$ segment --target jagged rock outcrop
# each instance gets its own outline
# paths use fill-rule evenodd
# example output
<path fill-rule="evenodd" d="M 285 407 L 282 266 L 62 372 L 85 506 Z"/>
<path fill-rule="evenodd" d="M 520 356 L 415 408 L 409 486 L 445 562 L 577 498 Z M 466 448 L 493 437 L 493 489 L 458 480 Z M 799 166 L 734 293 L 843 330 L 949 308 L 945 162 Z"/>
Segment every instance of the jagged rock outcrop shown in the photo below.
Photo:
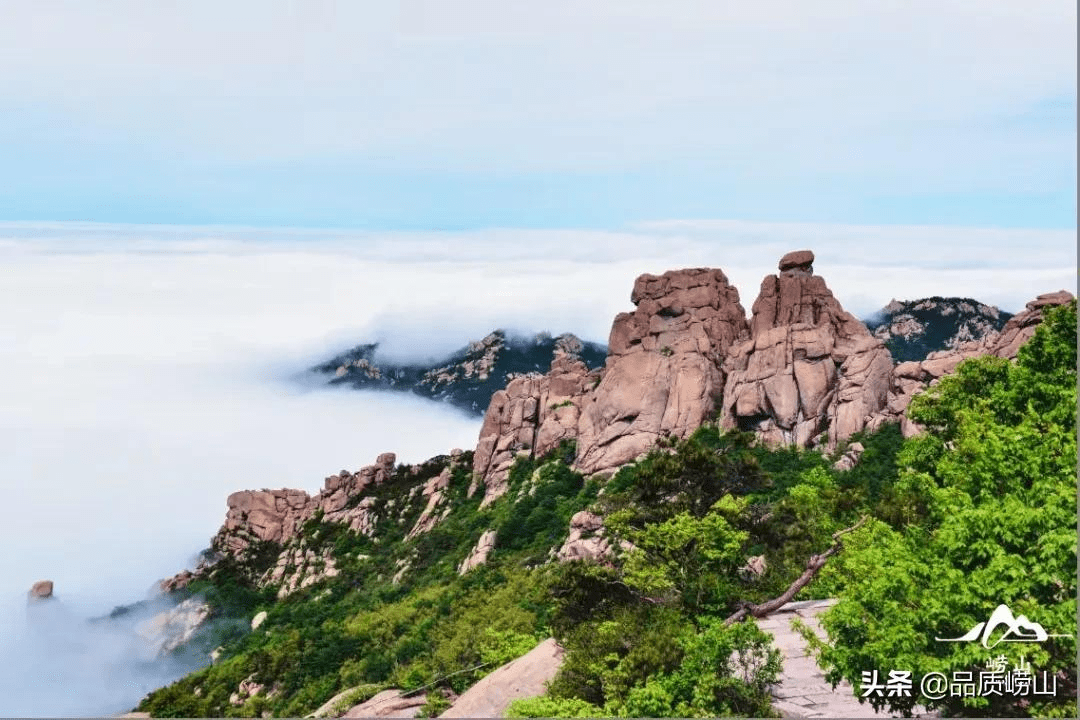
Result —
<path fill-rule="evenodd" d="M 225 522 L 213 543 L 215 549 L 235 555 L 241 554 L 255 542 L 265 541 L 280 543 L 294 536 L 311 511 L 311 498 L 305 491 L 283 489 L 277 490 L 242 491 L 231 494 L 227 500 L 228 509 Z"/>
<path fill-rule="evenodd" d="M 279 585 L 277 596 L 281 600 L 296 591 L 307 587 L 325 579 L 336 577 L 340 573 L 328 548 L 319 554 L 307 548 L 299 547 L 292 549 L 286 549 L 279 555 L 276 563 L 260 580 L 259 584 L 264 586 Z"/>
<path fill-rule="evenodd" d="M 839 471 L 844 471 L 852 469 L 858 462 L 862 455 L 865 449 L 863 445 L 857 441 L 849 445 L 841 456 L 833 464 L 833 468 Z"/>
<path fill-rule="evenodd" d="M 929 353 L 953 349 L 965 343 L 979 341 L 1000 331 L 1012 315 L 997 308 L 969 298 L 936 296 L 909 301 L 893 300 L 874 317 L 865 321 L 874 336 L 884 341 L 896 362 L 920 361 L 926 359 Z"/>
<path fill-rule="evenodd" d="M 213 549 L 235 556 L 241 555 L 255 542 L 263 541 L 283 544 L 296 537 L 304 522 L 311 518 L 316 510 L 323 511 L 323 521 L 348 524 L 355 532 L 373 535 L 375 521 L 370 511 L 373 499 L 365 498 L 355 505 L 349 501 L 362 494 L 367 487 L 383 483 L 394 471 L 396 459 L 394 452 L 379 455 L 374 465 L 366 466 L 354 474 L 346 470 L 326 478 L 323 490 L 314 496 L 300 490 L 247 490 L 234 493 L 228 497 L 226 521 L 212 542 Z M 177 584 L 179 576 L 165 583 Z"/>
<path fill-rule="evenodd" d="M 137 629 L 138 634 L 154 647 L 159 655 L 167 653 L 187 643 L 209 617 L 211 609 L 209 605 L 200 598 L 192 597 L 180 603 L 169 611 L 162 612 L 140 625 Z"/>
<path fill-rule="evenodd" d="M 54 583 L 50 580 L 42 580 L 34 583 L 28 592 L 28 599 L 32 601 L 38 601 L 47 599 L 53 597 Z"/>
<path fill-rule="evenodd" d="M 165 593 L 172 593 L 184 589 L 197 577 L 196 574 L 188 570 L 184 570 L 170 578 L 159 581 L 158 588 Z"/>
<path fill-rule="evenodd" d="M 613 470 L 649 450 L 661 436 L 684 437 L 702 424 L 715 409 L 716 397 L 723 387 L 724 375 L 721 366 L 729 347 L 748 329 L 737 291 L 719 269 L 690 269 L 669 272 L 660 276 L 642 275 L 636 280 L 630 300 L 638 307 L 632 313 L 621 313 L 615 318 L 610 336 L 608 361 L 600 382 L 584 403 L 578 428 L 577 467 L 585 474 Z"/>
<path fill-rule="evenodd" d="M 807 447 L 822 442 L 829 448 L 862 429 L 886 406 L 893 360 L 882 342 L 872 336 L 865 325 L 844 310 L 820 277 L 813 275 L 813 255 L 809 250 L 786 254 L 780 261 L 781 274 L 766 276 L 752 310 L 749 338 L 734 345 L 723 365 L 728 377 L 724 388 L 721 426 L 755 432 L 766 442 Z"/>
<path fill-rule="evenodd" d="M 470 570 L 486 562 L 488 557 L 495 547 L 497 536 L 496 530 L 490 529 L 482 534 L 477 543 L 469 554 L 458 567 L 458 571 L 459 575 L 464 575 Z"/>
<path fill-rule="evenodd" d="M 280 691 L 280 687 L 276 686 L 266 693 L 266 686 L 255 681 L 253 674 L 239 683 L 237 691 L 231 694 L 229 698 L 230 704 L 236 707 L 241 706 L 250 698 L 260 694 L 269 699 L 275 697 Z"/>
<path fill-rule="evenodd" d="M 737 290 L 729 284 L 722 271 L 714 269 L 692 269 L 668 272 L 661 276 L 643 275 L 636 280 L 631 299 L 637 310 L 618 315 L 613 323 L 606 366 L 602 371 L 592 371 L 568 351 L 556 356 L 547 375 L 532 374 L 516 378 L 492 397 L 481 431 L 474 461 L 476 475 L 485 488 L 485 506 L 506 491 L 506 474 L 518 453 L 540 456 L 557 447 L 562 440 L 577 439 L 575 466 L 587 474 L 614 469 L 647 451 L 662 436 L 684 437 L 698 427 L 714 411 L 715 397 L 724 384 L 721 364 L 726 350 L 747 327 Z"/>
<path fill-rule="evenodd" d="M 427 501 L 425 508 L 408 534 L 406 539 L 411 539 L 430 530 L 449 513 L 450 508 L 446 501 L 446 491 L 449 486 L 451 475 L 451 468 L 447 467 L 437 476 L 427 481 L 423 487 L 421 494 Z"/>
<path fill-rule="evenodd" d="M 1043 294 L 1026 304 L 1026 309 L 1010 318 L 999 332 L 991 332 L 979 340 L 957 345 L 954 349 L 932 353 L 924 360 L 899 363 L 893 371 L 887 406 L 878 420 L 900 419 L 905 436 L 911 436 L 919 431 L 918 426 L 906 418 L 905 413 L 913 397 L 945 375 L 952 373 L 961 362 L 970 358 L 987 355 L 1011 359 L 1016 357 L 1020 347 L 1032 337 L 1043 316 L 1043 311 L 1048 307 L 1068 304 L 1073 298 L 1072 293 L 1062 290 L 1052 293 Z"/>
<path fill-rule="evenodd" d="M 998 334 L 988 336 L 980 341 L 958 346 L 960 352 L 984 354 L 991 354 L 999 357 L 1016 358 L 1020 347 L 1030 339 L 1043 318 L 1043 312 L 1046 308 L 1068 304 L 1075 297 L 1065 289 L 1055 292 L 1043 294 L 1026 304 L 1025 310 L 1011 318 Z"/>
<path fill-rule="evenodd" d="M 576 437 L 582 403 L 599 378 L 599 371 L 592 371 L 574 355 L 561 350 L 552 362 L 546 375 L 532 374 L 515 378 L 504 389 L 495 393 L 485 415 L 473 461 L 474 472 L 485 490 L 482 506 L 486 506 L 506 492 L 507 474 L 517 455 L 541 456 L 556 448 L 560 441 Z"/>
<path fill-rule="evenodd" d="M 609 541 L 604 535 L 603 519 L 598 515 L 587 511 L 580 511 L 571 518 L 568 537 L 555 555 L 556 559 L 561 562 L 576 560 L 598 560 L 609 555 L 611 551 L 611 545 Z"/>

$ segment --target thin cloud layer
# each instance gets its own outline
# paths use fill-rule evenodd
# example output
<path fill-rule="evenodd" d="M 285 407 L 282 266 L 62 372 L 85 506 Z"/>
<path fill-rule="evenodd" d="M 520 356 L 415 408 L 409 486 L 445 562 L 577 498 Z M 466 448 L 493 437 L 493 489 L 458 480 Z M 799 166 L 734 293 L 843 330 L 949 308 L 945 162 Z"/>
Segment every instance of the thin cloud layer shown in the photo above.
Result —
<path fill-rule="evenodd" d="M 560 1 L 523 6 L 482 0 L 442 3 L 416 0 L 388 5 L 331 2 L 109 3 L 110 12 L 79 3 L 6 3 L 0 45 L 11 62 L 0 63 L 0 100 L 6 108 L 0 146 L 21 182 L 0 197 L 0 217 L 247 221 L 427 227 L 538 223 L 548 226 L 597 216 L 607 222 L 686 213 L 844 220 L 933 214 L 1015 225 L 1069 226 L 1067 199 L 1075 195 L 1075 110 L 1076 4 L 1062 0 L 882 3 L 781 0 L 755 3 Z"/>

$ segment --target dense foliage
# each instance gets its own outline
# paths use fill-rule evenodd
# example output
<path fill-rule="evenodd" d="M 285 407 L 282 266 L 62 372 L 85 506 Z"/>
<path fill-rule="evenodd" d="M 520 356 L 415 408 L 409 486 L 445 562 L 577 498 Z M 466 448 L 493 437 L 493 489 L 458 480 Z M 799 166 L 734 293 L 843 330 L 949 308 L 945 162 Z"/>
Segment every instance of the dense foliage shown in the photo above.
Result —
<path fill-rule="evenodd" d="M 947 696 L 937 701 L 919 700 L 952 715 L 1045 715 L 1076 717 L 1076 390 L 1076 301 L 1071 306 L 1049 310 L 1033 339 L 1022 347 L 1015 363 L 991 357 L 969 360 L 914 402 L 909 415 L 931 430 L 907 442 L 897 459 L 904 469 L 895 487 L 892 526 L 881 521 L 865 529 L 828 573 L 841 601 L 823 621 L 834 643 L 821 651 L 833 678 L 845 677 L 858 685 L 864 671 L 911 670 L 916 678 L 931 673 L 981 672 L 992 656 L 1004 656 L 1014 668 L 1022 655 L 1036 673 L 1043 671 L 1056 678 L 1058 693 L 1036 698 L 1006 694 L 970 697 Z M 1040 643 L 1003 643 L 986 647 L 979 643 L 945 643 L 934 638 L 958 638 L 989 616 L 1000 603 L 1044 626 L 1047 633 L 1061 635 Z M 872 696 L 873 705 L 900 712 L 910 711 L 915 698 Z"/>
<path fill-rule="evenodd" d="M 939 643 L 934 637 L 959 637 L 1002 602 L 1064 637 L 1037 644 L 999 646 L 1012 660 L 1020 647 L 1033 666 L 1058 674 L 1060 693 L 1036 705 L 948 698 L 936 704 L 947 714 L 1068 714 L 1075 711 L 1075 423 L 1076 399 L 1075 306 L 1051 313 L 1015 363 L 990 358 L 967 362 L 915 402 L 910 414 L 931 432 L 904 441 L 896 424 L 853 438 L 866 448 L 855 468 L 839 472 L 822 453 L 763 447 L 750 435 L 705 425 L 684 441 L 671 441 L 607 479 L 586 479 L 570 468 L 574 447 L 565 444 L 547 458 L 517 460 L 505 495 L 482 510 L 465 461 L 452 471 L 446 514 L 429 532 L 406 538 L 423 507 L 414 488 L 446 467 L 448 458 L 435 459 L 416 474 L 401 472 L 371 492 L 381 521 L 373 539 L 315 518 L 303 529 L 303 547 L 331 554 L 342 573 L 280 599 L 251 581 L 281 548 L 255 547 L 249 565 L 225 563 L 193 589 L 206 594 L 221 617 L 248 620 L 261 609 L 269 614 L 258 630 L 223 634 L 218 662 L 148 696 L 138 708 L 158 716 L 304 716 L 340 693 L 345 708 L 391 686 L 426 697 L 425 714 L 434 715 L 482 676 L 553 635 L 566 650 L 565 663 L 544 697 L 514 702 L 512 716 L 770 716 L 770 685 L 778 679 L 780 656 L 754 622 L 726 622 L 739 609 L 777 597 L 805 570 L 808 558 L 833 546 L 835 533 L 867 519 L 797 598 L 839 597 L 842 601 L 822 620 L 833 644 L 819 649 L 832 679 L 847 678 L 860 690 L 863 671 L 953 672 L 984 664 L 987 651 L 976 643 Z M 569 518 L 585 508 L 603 516 L 609 553 L 596 561 L 550 562 L 568 535 Z M 486 564 L 459 576 L 458 567 L 487 529 L 498 537 Z M 909 711 L 917 698 L 871 697 L 869 701 L 898 713 Z M 237 692 L 244 680 L 262 687 L 250 696 Z"/>

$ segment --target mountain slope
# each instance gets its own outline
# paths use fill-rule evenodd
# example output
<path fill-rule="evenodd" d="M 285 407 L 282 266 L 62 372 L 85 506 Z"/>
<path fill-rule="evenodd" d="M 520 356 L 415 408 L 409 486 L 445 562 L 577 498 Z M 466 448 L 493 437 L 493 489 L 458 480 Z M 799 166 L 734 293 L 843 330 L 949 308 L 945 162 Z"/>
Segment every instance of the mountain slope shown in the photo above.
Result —
<path fill-rule="evenodd" d="M 896 362 L 923 360 L 932 352 L 955 348 L 959 344 L 981 339 L 1002 329 L 1013 315 L 969 298 L 935 296 L 909 301 L 892 300 L 877 316 L 864 321 L 874 336 L 884 341 Z"/>
<path fill-rule="evenodd" d="M 607 353 L 606 347 L 595 343 L 582 341 L 572 334 L 554 336 L 542 332 L 531 337 L 511 335 L 502 330 L 495 330 L 483 339 L 474 342 L 436 363 L 401 364 L 378 360 L 378 343 L 360 345 L 313 368 L 314 372 L 332 376 L 330 384 L 347 384 L 359 389 L 386 389 L 412 392 L 421 396 L 448 402 L 474 414 L 483 414 L 493 394 L 517 376 L 534 372 L 546 372 L 556 355 L 578 356 L 590 369 L 602 366 Z"/>

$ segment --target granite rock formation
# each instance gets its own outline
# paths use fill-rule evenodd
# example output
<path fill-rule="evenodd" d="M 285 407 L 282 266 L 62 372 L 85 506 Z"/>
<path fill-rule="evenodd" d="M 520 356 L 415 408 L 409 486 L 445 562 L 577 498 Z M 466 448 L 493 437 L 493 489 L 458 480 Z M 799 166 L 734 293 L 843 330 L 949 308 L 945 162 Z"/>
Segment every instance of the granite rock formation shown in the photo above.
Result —
<path fill-rule="evenodd" d="M 820 277 L 813 274 L 813 254 L 807 250 L 784 255 L 779 264 L 781 273 L 765 277 L 758 297 L 753 306 L 749 337 L 733 346 L 724 363 L 727 378 L 723 394 L 722 427 L 756 432 L 767 443 L 808 447 L 820 443 L 832 449 L 837 442 L 863 429 L 886 405 L 893 359 L 881 341 L 872 336 L 866 326 L 843 309 Z"/>
<path fill-rule="evenodd" d="M 482 534 L 473 549 L 458 568 L 459 575 L 464 575 L 470 570 L 486 562 L 488 557 L 495 547 L 497 538 L 497 534 L 495 530 L 489 529 Z"/>
<path fill-rule="evenodd" d="M 606 536 L 602 517 L 587 511 L 580 511 L 571 518 L 568 536 L 559 550 L 555 554 L 555 558 L 561 562 L 576 560 L 597 560 L 609 556 L 612 551 L 611 543 Z M 624 549 L 628 549 L 633 546 L 623 540 L 619 545 Z"/>
<path fill-rule="evenodd" d="M 170 610 L 159 613 L 137 627 L 137 633 L 151 645 L 160 657 L 189 642 L 197 631 L 209 618 L 211 611 L 210 605 L 196 596 L 185 600 Z"/>
<path fill-rule="evenodd" d="M 719 269 L 690 269 L 665 273 L 661 276 L 643 275 L 636 280 L 631 298 L 637 309 L 616 316 L 611 330 L 607 364 L 599 384 L 583 404 L 579 425 L 576 465 L 584 473 L 611 471 L 648 451 L 658 439 L 670 436 L 683 438 L 699 426 L 715 411 L 716 397 L 725 384 L 721 364 L 731 344 L 746 331 L 745 312 L 739 302 L 738 292 Z"/>
<path fill-rule="evenodd" d="M 327 477 L 322 491 L 314 496 L 300 490 L 247 490 L 234 493 L 228 497 L 226 520 L 211 544 L 214 550 L 238 557 L 254 543 L 265 542 L 283 544 L 296 537 L 304 522 L 311 518 L 316 511 L 321 511 L 326 522 L 345 523 L 356 532 L 371 536 L 374 532 L 375 519 L 369 511 L 372 504 L 370 497 L 354 504 L 350 501 L 362 494 L 369 486 L 382 484 L 394 472 L 396 457 L 394 453 L 382 453 L 373 465 L 364 467 L 354 474 L 344 469 L 338 474 Z"/>
<path fill-rule="evenodd" d="M 399 689 L 388 689 L 377 694 L 368 700 L 349 709 L 342 717 L 347 718 L 409 718 L 416 717 L 427 702 L 426 695 L 422 694 L 416 694 L 405 696 Z"/>
<path fill-rule="evenodd" d="M 1014 359 L 1022 345 L 1031 338 L 1042 319 L 1044 308 L 1067 304 L 1075 296 L 1064 290 L 1040 295 L 1026 304 L 1026 309 L 1010 318 L 999 332 L 991 332 L 979 340 L 959 344 L 953 349 L 931 353 L 925 360 L 904 362 L 897 364 L 892 373 L 887 406 L 880 419 L 900 419 L 905 436 L 911 436 L 919 431 L 918 426 L 906 418 L 905 413 L 913 397 L 945 375 L 952 373 L 961 362 L 970 358 L 987 355 L 1010 359 Z"/>
<path fill-rule="evenodd" d="M 42 580 L 34 583 L 28 592 L 28 599 L 34 601 L 44 600 L 53 597 L 54 583 L 50 580 Z"/>
<path fill-rule="evenodd" d="M 548 374 L 518 377 L 492 399 L 481 432 L 473 464 L 478 479 L 485 488 L 485 505 L 506 492 L 506 474 L 518 453 L 541 457 L 564 440 L 576 440 L 576 467 L 587 474 L 613 470 L 647 451 L 662 436 L 686 437 L 714 412 L 715 399 L 723 385 L 722 360 L 729 346 L 746 330 L 746 318 L 735 289 L 720 270 L 692 269 L 638 277 L 630 298 L 638 309 L 617 316 L 612 326 L 606 367 L 592 371 L 568 353 L 555 358 Z"/>
<path fill-rule="evenodd" d="M 486 412 L 474 456 L 473 466 L 477 477 L 486 490 L 482 505 L 487 505 L 505 493 L 507 474 L 517 455 L 541 456 L 555 449 L 562 440 L 576 438 L 582 404 L 586 396 L 599 379 L 600 371 L 592 371 L 574 355 L 563 352 L 555 357 L 547 374 L 531 374 L 513 379 L 505 388 L 494 394 Z"/>

